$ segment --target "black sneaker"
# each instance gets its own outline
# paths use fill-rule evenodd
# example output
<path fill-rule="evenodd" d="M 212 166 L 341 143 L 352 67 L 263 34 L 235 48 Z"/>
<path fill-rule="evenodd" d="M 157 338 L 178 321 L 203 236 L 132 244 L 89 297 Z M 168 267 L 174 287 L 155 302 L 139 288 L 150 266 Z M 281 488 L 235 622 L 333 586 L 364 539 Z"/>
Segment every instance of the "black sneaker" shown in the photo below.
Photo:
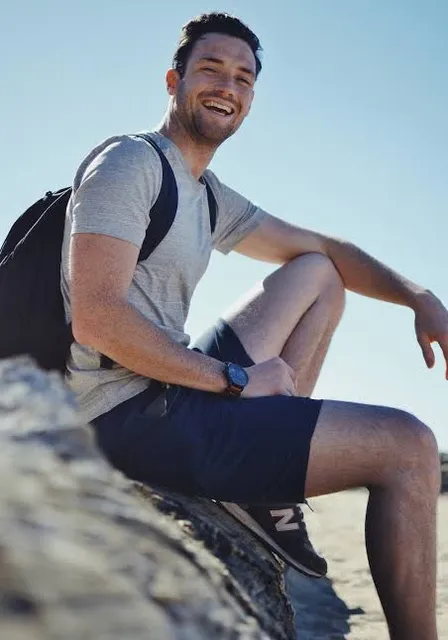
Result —
<path fill-rule="evenodd" d="M 318 555 L 309 540 L 302 510 L 299 505 L 281 504 L 271 507 L 264 505 L 253 506 L 236 504 L 227 502 L 218 502 L 222 507 L 249 529 L 266 545 L 287 564 L 309 577 L 318 578 L 324 577 L 327 572 L 327 563 L 324 558 Z"/>

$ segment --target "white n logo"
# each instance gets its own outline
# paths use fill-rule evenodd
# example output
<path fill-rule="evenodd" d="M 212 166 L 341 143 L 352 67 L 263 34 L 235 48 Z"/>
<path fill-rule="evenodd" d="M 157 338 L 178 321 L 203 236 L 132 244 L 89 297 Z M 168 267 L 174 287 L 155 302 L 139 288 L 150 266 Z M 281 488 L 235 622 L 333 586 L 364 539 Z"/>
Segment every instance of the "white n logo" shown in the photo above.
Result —
<path fill-rule="evenodd" d="M 274 525 L 279 532 L 299 529 L 298 523 L 289 521 L 294 517 L 294 512 L 292 508 L 284 508 L 286 509 L 270 510 L 270 514 L 274 517 L 282 518 Z"/>

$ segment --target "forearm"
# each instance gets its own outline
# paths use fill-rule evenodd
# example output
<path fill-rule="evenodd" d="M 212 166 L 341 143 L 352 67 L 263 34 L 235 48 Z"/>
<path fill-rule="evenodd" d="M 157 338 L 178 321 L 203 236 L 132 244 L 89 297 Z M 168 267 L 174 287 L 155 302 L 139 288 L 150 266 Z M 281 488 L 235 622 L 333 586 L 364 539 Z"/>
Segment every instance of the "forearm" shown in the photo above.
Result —
<path fill-rule="evenodd" d="M 146 377 L 170 383 L 217 393 L 223 392 L 227 386 L 223 368 L 223 364 L 219 361 L 175 343 L 168 334 L 143 317 L 130 303 L 124 301 L 102 306 L 98 304 L 90 309 L 89 318 L 83 322 L 83 326 L 74 331 L 76 340 L 93 348 L 128 369 Z"/>
<path fill-rule="evenodd" d="M 333 262 L 341 276 L 347 289 L 360 294 L 377 299 L 410 307 L 414 310 L 421 299 L 430 293 L 422 287 L 405 278 L 351 243 L 342 240 L 331 238 L 325 238 L 326 254 Z"/>

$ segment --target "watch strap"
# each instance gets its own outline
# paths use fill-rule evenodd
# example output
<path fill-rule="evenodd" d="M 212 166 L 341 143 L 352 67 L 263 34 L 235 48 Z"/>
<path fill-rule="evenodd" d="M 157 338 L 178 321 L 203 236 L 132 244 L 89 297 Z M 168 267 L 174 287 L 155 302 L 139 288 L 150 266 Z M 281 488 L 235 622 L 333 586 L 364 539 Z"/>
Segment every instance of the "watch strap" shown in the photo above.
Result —
<path fill-rule="evenodd" d="M 239 367 L 243 369 L 240 365 L 235 365 L 234 363 L 226 362 L 225 365 L 225 373 L 227 380 L 228 385 L 225 390 L 225 394 L 229 396 L 237 398 L 240 397 L 247 383 L 245 384 L 240 384 L 235 381 L 232 377 L 231 372 L 231 367 L 235 367 L 235 366 Z"/>

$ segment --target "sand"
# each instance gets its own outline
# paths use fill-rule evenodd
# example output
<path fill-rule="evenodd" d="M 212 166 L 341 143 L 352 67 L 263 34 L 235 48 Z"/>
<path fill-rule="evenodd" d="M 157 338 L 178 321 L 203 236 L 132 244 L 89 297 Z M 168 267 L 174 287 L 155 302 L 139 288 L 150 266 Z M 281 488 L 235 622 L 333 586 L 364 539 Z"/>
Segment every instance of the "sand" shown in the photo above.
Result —
<path fill-rule="evenodd" d="M 356 491 L 314 499 L 311 503 L 315 513 L 305 509 L 306 520 L 312 541 L 328 560 L 329 566 L 328 580 L 313 580 L 302 578 L 296 571 L 288 571 L 286 576 L 288 589 L 296 611 L 297 637 L 301 640 L 347 639 L 352 640 L 388 640 L 389 636 L 379 601 L 370 574 L 364 544 L 363 524 L 368 492 Z M 448 640 L 448 494 L 439 499 L 438 550 L 438 618 L 439 640 Z"/>

